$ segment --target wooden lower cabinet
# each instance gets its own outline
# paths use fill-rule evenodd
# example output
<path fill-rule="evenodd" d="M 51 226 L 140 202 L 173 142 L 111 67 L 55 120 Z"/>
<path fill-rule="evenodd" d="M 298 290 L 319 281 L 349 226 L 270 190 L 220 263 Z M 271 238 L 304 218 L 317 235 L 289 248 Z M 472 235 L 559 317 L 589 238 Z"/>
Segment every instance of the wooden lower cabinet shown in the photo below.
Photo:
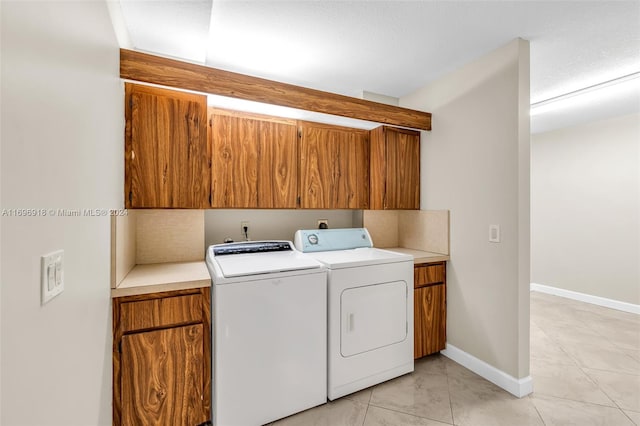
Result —
<path fill-rule="evenodd" d="M 431 264 L 419 264 L 414 266 L 414 358 L 419 358 L 439 351 L 445 348 L 446 340 L 446 262 L 439 262 Z"/>
<path fill-rule="evenodd" d="M 202 424 L 210 420 L 211 383 L 210 292 L 210 288 L 202 288 L 117 298 L 113 300 L 114 319 L 113 384 L 113 425 L 176 425 L 193 426 Z"/>

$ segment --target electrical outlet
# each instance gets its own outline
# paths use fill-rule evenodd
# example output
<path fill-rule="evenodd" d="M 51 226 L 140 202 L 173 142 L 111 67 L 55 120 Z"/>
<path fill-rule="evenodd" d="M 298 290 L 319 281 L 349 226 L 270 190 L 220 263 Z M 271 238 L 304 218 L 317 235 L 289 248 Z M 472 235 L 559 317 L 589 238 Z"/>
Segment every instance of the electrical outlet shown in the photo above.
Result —
<path fill-rule="evenodd" d="M 41 257 L 41 306 L 47 303 L 52 299 L 64 291 L 64 271 L 63 267 L 64 253 L 63 249 L 50 253 Z"/>
<path fill-rule="evenodd" d="M 249 221 L 241 221 L 241 225 L 240 232 L 242 237 L 246 240 L 248 240 L 249 232 Z"/>
<path fill-rule="evenodd" d="M 318 229 L 328 229 L 329 225 L 329 223 L 328 219 L 318 219 L 317 221 L 317 225 Z"/>

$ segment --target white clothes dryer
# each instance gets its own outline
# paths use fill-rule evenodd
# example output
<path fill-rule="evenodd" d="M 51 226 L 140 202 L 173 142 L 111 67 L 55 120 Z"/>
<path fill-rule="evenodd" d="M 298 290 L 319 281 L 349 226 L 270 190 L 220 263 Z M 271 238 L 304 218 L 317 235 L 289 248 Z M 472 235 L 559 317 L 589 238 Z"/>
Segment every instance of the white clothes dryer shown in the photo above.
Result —
<path fill-rule="evenodd" d="M 368 231 L 362 228 L 298 230 L 293 241 L 297 249 L 306 253 L 327 266 L 328 340 L 328 398 L 332 400 L 407 373 L 414 371 L 413 344 L 413 260 L 412 256 L 374 248 Z"/>

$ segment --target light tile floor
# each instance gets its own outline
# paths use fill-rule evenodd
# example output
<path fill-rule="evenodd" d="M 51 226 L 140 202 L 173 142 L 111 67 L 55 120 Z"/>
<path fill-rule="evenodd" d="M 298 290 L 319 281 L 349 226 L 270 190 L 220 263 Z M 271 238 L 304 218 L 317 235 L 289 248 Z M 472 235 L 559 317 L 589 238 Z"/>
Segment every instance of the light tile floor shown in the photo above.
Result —
<path fill-rule="evenodd" d="M 478 426 L 519 426 L 530 425 L 553 426 L 617 426 L 640 425 L 640 316 L 536 292 L 531 292 L 531 373 L 534 385 L 534 393 L 522 399 L 517 398 L 442 355 L 434 355 L 416 361 L 414 373 L 395 379 L 275 422 L 273 426 L 435 426 L 441 425 Z"/>

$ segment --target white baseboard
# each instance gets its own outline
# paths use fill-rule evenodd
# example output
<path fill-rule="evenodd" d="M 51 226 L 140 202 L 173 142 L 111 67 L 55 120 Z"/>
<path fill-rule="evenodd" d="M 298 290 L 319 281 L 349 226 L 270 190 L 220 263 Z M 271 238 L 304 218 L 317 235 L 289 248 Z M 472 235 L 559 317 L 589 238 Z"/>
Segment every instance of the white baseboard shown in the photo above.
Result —
<path fill-rule="evenodd" d="M 441 354 L 449 358 L 510 393 L 516 397 L 521 398 L 532 393 L 533 389 L 533 383 L 531 375 L 521 379 L 517 379 L 510 375 L 494 367 L 466 352 L 452 345 L 447 343 L 445 350 L 441 351 Z"/>
<path fill-rule="evenodd" d="M 530 286 L 531 291 L 535 291 L 554 295 L 600 306 L 640 315 L 640 305 L 620 301 L 587 294 L 550 286 L 535 283 L 531 283 Z"/>

